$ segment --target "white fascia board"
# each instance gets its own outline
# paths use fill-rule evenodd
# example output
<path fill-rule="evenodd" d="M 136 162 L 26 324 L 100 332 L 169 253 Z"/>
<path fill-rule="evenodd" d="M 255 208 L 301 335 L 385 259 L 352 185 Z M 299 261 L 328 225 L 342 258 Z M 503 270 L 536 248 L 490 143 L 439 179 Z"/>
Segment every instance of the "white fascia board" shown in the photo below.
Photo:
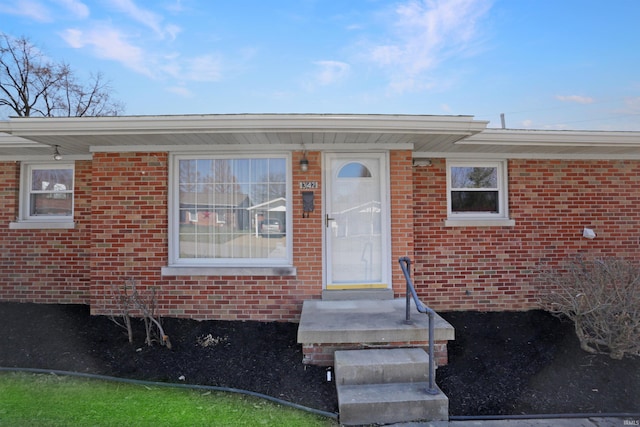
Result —
<path fill-rule="evenodd" d="M 412 143 L 390 144 L 366 144 L 349 143 L 345 144 L 272 144 L 252 145 L 240 144 L 206 145 L 202 144 L 192 145 L 123 145 L 101 146 L 92 146 L 88 148 L 91 153 L 136 152 L 187 152 L 191 153 L 198 152 L 204 152 L 208 153 L 215 152 L 221 153 L 226 152 L 263 152 L 286 151 L 300 151 L 309 150 L 312 146 L 314 151 L 333 151 L 350 152 L 373 151 L 396 150 L 411 150 L 415 147 Z"/>
<path fill-rule="evenodd" d="M 496 145 L 519 146 L 544 146 L 591 147 L 640 147 L 640 132 L 582 131 L 560 131 L 487 129 L 482 132 L 457 141 L 454 145 Z"/>
<path fill-rule="evenodd" d="M 471 116 L 368 115 L 314 115 L 241 114 L 235 115 L 138 116 L 91 117 L 21 118 L 0 124 L 0 132 L 4 131 L 19 136 L 62 135 L 107 135 L 130 134 L 167 134 L 217 132 L 252 132 L 303 131 L 316 132 L 329 131 L 360 132 L 364 131 L 396 133 L 434 133 L 471 135 L 486 129 L 487 121 L 477 121 Z"/>
<path fill-rule="evenodd" d="M 498 152 L 478 153 L 456 152 L 428 152 L 414 152 L 412 158 L 415 159 L 445 159 L 468 160 L 498 160 L 521 159 L 556 160 L 640 160 L 640 153 L 636 154 L 609 154 L 561 153 L 514 153 Z"/>

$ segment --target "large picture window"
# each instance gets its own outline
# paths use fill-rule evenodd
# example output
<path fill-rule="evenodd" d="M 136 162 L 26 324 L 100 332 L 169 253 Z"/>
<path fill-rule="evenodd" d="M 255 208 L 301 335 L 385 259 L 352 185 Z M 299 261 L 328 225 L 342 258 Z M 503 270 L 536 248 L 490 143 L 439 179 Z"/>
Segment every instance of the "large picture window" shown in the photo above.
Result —
<path fill-rule="evenodd" d="M 172 183 L 174 183 L 171 219 L 171 252 L 174 265 L 228 265 L 265 266 L 286 264 L 290 260 L 289 215 L 288 202 L 289 198 L 288 157 L 284 155 L 246 156 L 178 156 L 173 157 Z"/>
<path fill-rule="evenodd" d="M 459 161 L 448 161 L 447 166 L 448 219 L 504 219 L 508 218 L 506 182 L 506 167 L 505 162 Z"/>

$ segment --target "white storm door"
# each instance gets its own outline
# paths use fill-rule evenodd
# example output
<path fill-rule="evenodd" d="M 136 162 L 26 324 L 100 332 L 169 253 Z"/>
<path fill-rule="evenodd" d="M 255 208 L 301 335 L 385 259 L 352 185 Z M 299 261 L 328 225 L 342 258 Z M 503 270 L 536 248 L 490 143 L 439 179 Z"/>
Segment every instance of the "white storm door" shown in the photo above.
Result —
<path fill-rule="evenodd" d="M 390 251 L 387 176 L 387 156 L 383 153 L 354 154 L 350 153 L 326 153 L 325 158 L 325 184 L 327 192 L 325 210 L 325 286 L 326 290 L 385 288 L 390 287 L 389 268 Z"/>

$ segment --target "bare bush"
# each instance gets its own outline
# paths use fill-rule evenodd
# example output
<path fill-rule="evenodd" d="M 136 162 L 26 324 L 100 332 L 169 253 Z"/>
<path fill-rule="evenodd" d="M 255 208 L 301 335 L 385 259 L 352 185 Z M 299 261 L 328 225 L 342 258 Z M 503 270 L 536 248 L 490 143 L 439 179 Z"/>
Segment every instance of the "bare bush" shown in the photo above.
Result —
<path fill-rule="evenodd" d="M 127 330 L 129 342 L 133 344 L 133 332 L 131 320 L 135 312 L 139 312 L 144 320 L 146 336 L 145 342 L 148 346 L 152 346 L 154 342 L 158 342 L 170 349 L 173 347 L 169 338 L 165 333 L 161 323 L 161 318 L 155 312 L 157 301 L 156 288 L 151 288 L 147 295 L 139 292 L 134 279 L 126 279 L 121 286 L 112 286 L 112 299 L 116 307 L 118 307 L 117 312 L 113 313 L 110 317 L 117 325 L 122 327 Z"/>
<path fill-rule="evenodd" d="M 130 343 L 133 343 L 133 331 L 131 322 L 132 312 L 135 306 L 134 297 L 135 299 L 135 281 L 127 279 L 124 282 L 121 287 L 114 284 L 111 289 L 112 295 L 112 301 L 118 309 L 116 314 L 113 309 L 111 315 L 109 316 L 112 321 L 127 331 L 128 339 Z"/>
<path fill-rule="evenodd" d="M 608 353 L 612 359 L 620 359 L 626 355 L 640 355 L 640 266 L 628 260 L 613 257 L 589 260 L 578 257 L 557 268 L 544 268 L 540 274 L 541 286 L 539 295 L 541 307 L 556 315 L 564 315 L 574 322 L 574 327 L 582 349 L 591 353 Z"/>

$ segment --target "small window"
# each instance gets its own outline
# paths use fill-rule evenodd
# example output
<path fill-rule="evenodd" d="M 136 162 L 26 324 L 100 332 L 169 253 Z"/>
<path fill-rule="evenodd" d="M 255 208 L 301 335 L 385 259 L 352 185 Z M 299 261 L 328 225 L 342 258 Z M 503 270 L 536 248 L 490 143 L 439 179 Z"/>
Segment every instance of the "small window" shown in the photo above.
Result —
<path fill-rule="evenodd" d="M 69 226 L 72 226 L 74 207 L 74 165 L 70 163 L 34 163 L 24 162 L 21 166 L 21 184 L 19 214 L 18 223 L 31 223 L 38 227 L 46 228 L 48 224 L 58 224 L 65 223 Z M 24 228 L 13 223 L 14 228 Z"/>
<path fill-rule="evenodd" d="M 508 219 L 506 167 L 506 162 L 462 161 L 448 161 L 447 166 L 448 215 L 449 220 L 462 220 L 477 219 L 481 220 L 492 219 Z"/>

